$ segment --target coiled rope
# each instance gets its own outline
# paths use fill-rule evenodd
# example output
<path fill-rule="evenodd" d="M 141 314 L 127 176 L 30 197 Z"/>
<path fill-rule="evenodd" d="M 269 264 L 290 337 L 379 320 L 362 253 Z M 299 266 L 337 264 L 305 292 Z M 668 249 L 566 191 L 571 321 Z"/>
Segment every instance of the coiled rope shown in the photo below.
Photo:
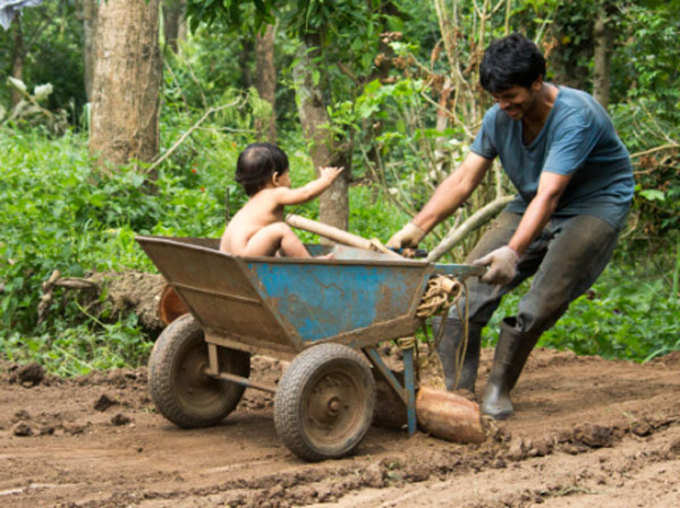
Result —
<path fill-rule="evenodd" d="M 463 314 L 458 304 L 463 294 L 467 295 L 467 284 L 449 275 L 434 275 L 429 279 L 424 294 L 416 311 L 416 317 L 422 318 L 426 336 L 427 332 L 425 321 L 428 317 L 441 316 L 441 320 L 434 341 L 436 351 L 443 335 L 445 319 L 448 315 L 450 309 L 454 304 L 457 309 L 459 318 L 463 323 L 463 339 L 458 349 L 455 360 L 456 368 L 456 377 L 454 387 L 458 385 L 468 344 L 469 330 L 469 299 L 465 297 L 465 309 Z M 396 341 L 397 345 L 402 349 L 415 348 L 416 362 L 416 376 L 419 377 L 418 368 L 418 351 L 416 337 L 405 337 Z"/>

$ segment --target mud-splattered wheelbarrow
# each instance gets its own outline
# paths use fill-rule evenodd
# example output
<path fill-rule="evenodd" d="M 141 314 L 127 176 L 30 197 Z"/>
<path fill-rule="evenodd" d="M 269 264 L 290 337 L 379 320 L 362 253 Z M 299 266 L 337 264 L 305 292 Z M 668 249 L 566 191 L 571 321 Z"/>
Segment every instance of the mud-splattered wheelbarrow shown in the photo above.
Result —
<path fill-rule="evenodd" d="M 372 421 L 376 397 L 375 369 L 386 379 L 406 406 L 409 433 L 416 431 L 413 348 L 404 349 L 404 382 L 400 382 L 383 362 L 375 347 L 381 342 L 413 335 L 422 322 L 415 314 L 430 276 L 440 273 L 463 277 L 479 273 L 479 267 L 434 264 L 419 260 L 396 259 L 388 255 L 345 246 L 307 246 L 314 256 L 333 249 L 333 260 L 260 257 L 242 258 L 219 252 L 216 240 L 140 236 L 136 239 L 190 311 L 172 323 L 160 334 L 149 359 L 150 392 L 159 412 L 178 426 L 188 428 L 215 425 L 236 408 L 246 386 L 274 393 L 274 425 L 279 438 L 296 455 L 310 461 L 341 457 L 351 452 L 364 437 Z M 250 380 L 250 354 L 263 354 L 292 361 L 276 387 Z"/>

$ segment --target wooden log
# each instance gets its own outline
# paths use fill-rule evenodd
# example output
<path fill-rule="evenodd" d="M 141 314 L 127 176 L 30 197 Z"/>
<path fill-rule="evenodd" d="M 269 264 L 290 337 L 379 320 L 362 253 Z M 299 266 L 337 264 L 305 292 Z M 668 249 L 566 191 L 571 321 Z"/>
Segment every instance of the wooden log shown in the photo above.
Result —
<path fill-rule="evenodd" d="M 85 278 L 63 277 L 56 270 L 43 284 L 43 292 L 38 310 L 39 320 L 50 318 L 62 311 L 68 300 L 75 300 L 87 315 L 100 321 L 109 323 L 123 319 L 132 312 L 136 314 L 142 327 L 153 336 L 159 334 L 166 324 L 159 318 L 159 303 L 167 282 L 161 275 L 134 271 L 115 273 L 94 273 Z M 58 297 L 55 292 L 57 288 L 63 289 Z"/>
<path fill-rule="evenodd" d="M 421 386 L 418 391 L 416 399 L 416 416 L 421 430 L 439 438 L 458 443 L 481 443 L 486 439 L 486 435 L 478 405 L 474 402 L 454 393 L 435 389 L 425 386 Z"/>

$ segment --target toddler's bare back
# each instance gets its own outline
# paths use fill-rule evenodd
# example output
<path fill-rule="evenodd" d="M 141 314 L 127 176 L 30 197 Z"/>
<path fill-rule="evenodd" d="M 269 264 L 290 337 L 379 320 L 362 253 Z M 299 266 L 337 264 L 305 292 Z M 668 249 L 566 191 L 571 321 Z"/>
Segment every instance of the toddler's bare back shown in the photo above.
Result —
<path fill-rule="evenodd" d="M 249 241 L 261 229 L 269 225 L 282 220 L 283 216 L 283 206 L 278 204 L 273 195 L 273 189 L 263 189 L 249 199 L 247 203 L 239 210 L 229 222 L 221 239 L 220 250 L 234 255 L 244 255 Z"/>

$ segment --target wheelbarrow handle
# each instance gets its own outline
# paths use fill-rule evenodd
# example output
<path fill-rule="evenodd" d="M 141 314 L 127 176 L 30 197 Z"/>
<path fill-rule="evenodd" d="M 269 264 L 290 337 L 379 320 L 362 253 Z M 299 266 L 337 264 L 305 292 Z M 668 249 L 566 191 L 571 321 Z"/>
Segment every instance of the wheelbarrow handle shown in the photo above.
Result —
<path fill-rule="evenodd" d="M 401 248 L 397 248 L 387 247 L 392 251 L 402 256 L 409 258 L 424 258 L 428 256 L 428 251 L 423 249 Z"/>

